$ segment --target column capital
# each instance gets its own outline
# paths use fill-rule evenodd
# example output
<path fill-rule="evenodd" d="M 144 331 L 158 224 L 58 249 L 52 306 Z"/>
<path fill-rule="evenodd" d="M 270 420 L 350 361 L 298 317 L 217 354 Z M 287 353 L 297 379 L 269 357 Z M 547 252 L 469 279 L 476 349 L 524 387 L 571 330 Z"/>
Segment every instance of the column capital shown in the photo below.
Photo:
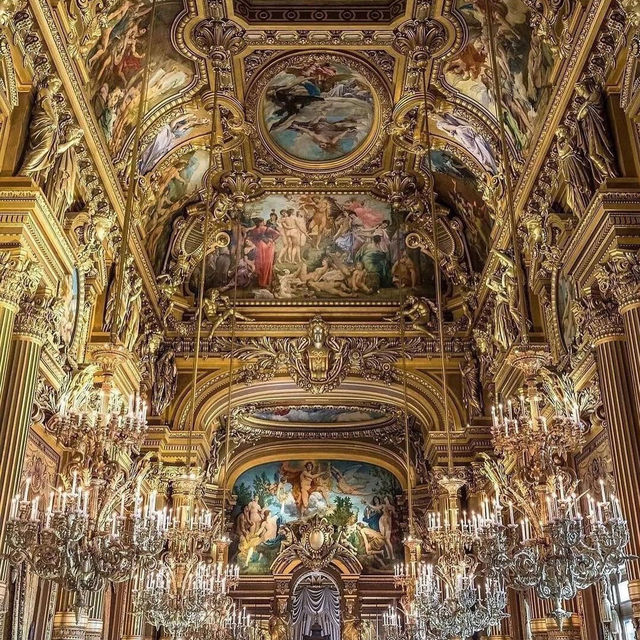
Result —
<path fill-rule="evenodd" d="M 630 251 L 616 250 L 609 253 L 608 260 L 604 262 L 596 273 L 596 277 L 601 293 L 613 296 L 620 307 L 620 310 L 623 314 L 626 308 L 640 304 L 640 256 L 638 251 Z"/>
<path fill-rule="evenodd" d="M 578 315 L 577 322 L 583 333 L 589 335 L 595 344 L 612 339 L 619 339 L 624 337 L 624 330 L 622 318 L 619 312 L 617 303 L 613 300 L 591 292 L 580 300 L 581 311 Z"/>
<path fill-rule="evenodd" d="M 42 274 L 40 267 L 24 255 L 13 255 L 7 251 L 0 251 L 0 302 L 12 307 L 17 311 L 22 300 L 32 297 L 35 293 Z"/>
<path fill-rule="evenodd" d="M 53 313 L 51 306 L 51 300 L 44 297 L 37 297 L 32 300 L 23 303 L 20 308 L 20 311 L 16 317 L 14 328 L 14 335 L 30 339 L 41 345 L 46 342 L 52 329 Z"/>

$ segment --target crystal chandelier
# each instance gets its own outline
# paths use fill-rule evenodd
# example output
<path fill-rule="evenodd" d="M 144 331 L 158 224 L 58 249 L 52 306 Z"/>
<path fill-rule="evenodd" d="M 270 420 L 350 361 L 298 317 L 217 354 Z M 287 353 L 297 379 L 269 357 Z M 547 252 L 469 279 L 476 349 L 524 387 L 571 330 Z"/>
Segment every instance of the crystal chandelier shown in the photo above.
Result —
<path fill-rule="evenodd" d="M 255 634 L 250 615 L 244 607 L 241 608 L 228 596 L 223 599 L 218 610 L 212 614 L 209 614 L 195 632 L 189 635 L 189 640 L 253 640 Z"/>
<path fill-rule="evenodd" d="M 484 569 L 474 553 L 474 518 L 458 521 L 457 496 L 463 481 L 445 476 L 440 483 L 448 491 L 448 505 L 444 512 L 430 512 L 425 515 L 425 544 L 432 549 L 434 557 L 433 563 L 421 563 L 418 568 L 415 597 L 415 607 L 434 637 L 443 639 L 454 638 L 466 639 L 481 631 L 488 631 L 499 624 L 506 616 L 506 593 L 502 576 L 483 575 Z"/>
<path fill-rule="evenodd" d="M 135 609 L 145 620 L 158 628 L 162 627 L 174 638 L 181 639 L 199 630 L 209 615 L 222 620 L 227 614 L 228 590 L 238 585 L 238 566 L 225 564 L 226 541 L 216 538 L 219 524 L 210 511 L 198 509 L 195 505 L 197 491 L 201 483 L 197 473 L 191 472 L 179 480 L 191 488 L 186 504 L 168 512 L 164 533 L 165 549 L 159 563 L 150 569 L 142 569 L 138 575 L 134 591 Z"/>
<path fill-rule="evenodd" d="M 27 563 L 41 578 L 54 581 L 73 594 L 76 611 L 86 607 L 88 594 L 102 589 L 107 581 L 116 582 L 128 579 L 137 567 L 151 562 L 162 549 L 164 520 L 162 513 L 155 510 L 155 492 L 151 493 L 146 503 L 137 489 L 132 513 L 125 508 L 134 483 L 138 486 L 144 472 L 134 471 L 127 477 L 118 474 L 109 484 L 95 482 L 83 483 L 74 471 L 70 490 L 59 489 L 50 493 L 46 509 L 39 502 L 39 496 L 29 498 L 30 480 L 26 481 L 24 493 L 12 499 L 6 539 L 10 561 L 14 564 Z"/>
<path fill-rule="evenodd" d="M 618 499 L 605 491 L 604 482 L 600 482 L 600 495 L 596 497 L 589 495 L 578 496 L 578 481 L 570 470 L 560 469 L 543 485 L 529 483 L 505 472 L 502 464 L 486 460 L 485 471 L 490 480 L 494 482 L 497 496 L 490 507 L 488 501 L 484 506 L 482 515 L 477 516 L 474 529 L 478 555 L 492 571 L 492 577 L 505 580 L 514 589 L 525 591 L 532 589 L 540 599 L 552 601 L 554 608 L 550 613 L 560 630 L 571 613 L 565 609 L 564 601 L 572 599 L 580 591 L 588 588 L 604 577 L 618 572 L 622 564 L 628 559 L 624 550 L 629 540 L 628 525 L 622 516 Z"/>
<path fill-rule="evenodd" d="M 95 455 L 100 450 L 106 450 L 110 444 L 116 443 L 121 450 L 126 448 L 137 450 L 143 442 L 147 429 L 147 407 L 138 394 L 131 395 L 128 404 L 123 401 L 119 394 L 100 390 L 90 393 L 88 401 L 84 406 L 67 406 L 65 396 L 60 399 L 58 411 L 45 424 L 46 430 L 54 435 L 63 446 L 70 448 L 86 447 Z"/>
<path fill-rule="evenodd" d="M 551 410 L 548 417 L 544 416 L 541 406 L 542 397 L 537 388 L 535 373 L 544 360 L 544 355 L 540 353 L 536 365 L 533 365 L 533 354 L 524 369 L 527 389 L 521 391 L 517 403 L 509 399 L 505 405 L 492 406 L 492 438 L 494 450 L 503 457 L 516 461 L 532 477 L 543 478 L 554 471 L 559 460 L 566 459 L 567 454 L 581 449 L 585 440 L 585 426 L 580 417 L 578 404 L 571 407 L 561 406 L 562 403 L 545 401 Z M 515 362 L 518 367 L 517 356 Z"/>

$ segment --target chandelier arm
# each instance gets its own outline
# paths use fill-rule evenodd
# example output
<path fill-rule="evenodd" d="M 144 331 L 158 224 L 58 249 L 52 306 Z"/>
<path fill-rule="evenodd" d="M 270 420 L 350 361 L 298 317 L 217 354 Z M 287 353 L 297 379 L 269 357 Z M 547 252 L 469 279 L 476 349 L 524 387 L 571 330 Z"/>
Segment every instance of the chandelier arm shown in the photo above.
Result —
<path fill-rule="evenodd" d="M 123 303 L 123 292 L 125 269 L 125 262 L 127 258 L 129 237 L 139 170 L 138 163 L 142 130 L 142 124 L 147 104 L 147 99 L 150 75 L 150 63 L 155 29 L 157 0 L 152 0 L 151 12 L 144 63 L 145 63 L 142 81 L 142 88 L 138 106 L 137 118 L 129 167 L 129 182 L 126 200 L 119 257 L 116 270 L 115 307 L 111 326 L 110 337 L 111 343 L 116 344 L 119 340 L 119 334 L 123 327 L 119 326 L 120 308 Z"/>

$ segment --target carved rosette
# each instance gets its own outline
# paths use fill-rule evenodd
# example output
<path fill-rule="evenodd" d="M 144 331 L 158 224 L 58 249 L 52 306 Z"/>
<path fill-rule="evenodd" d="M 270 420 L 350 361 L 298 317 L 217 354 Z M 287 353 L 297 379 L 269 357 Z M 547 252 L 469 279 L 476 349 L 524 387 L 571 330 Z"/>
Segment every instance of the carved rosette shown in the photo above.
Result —
<path fill-rule="evenodd" d="M 595 294 L 591 294 L 580 301 L 582 311 L 579 315 L 578 320 L 578 324 L 583 333 L 589 335 L 595 344 L 608 340 L 618 338 L 624 335 L 624 331 L 622 318 L 619 312 L 617 303 L 613 300 Z"/>
<path fill-rule="evenodd" d="M 622 313 L 629 307 L 640 304 L 640 259 L 637 252 L 621 252 L 610 256 L 609 260 L 602 265 L 596 276 L 600 290 L 604 295 L 609 294 L 614 297 L 618 304 Z"/>
<path fill-rule="evenodd" d="M 17 311 L 21 301 L 34 295 L 39 281 L 41 277 L 41 270 L 38 265 L 27 258 L 21 257 L 13 257 L 3 251 L 0 255 L 0 302 L 12 307 Z"/>

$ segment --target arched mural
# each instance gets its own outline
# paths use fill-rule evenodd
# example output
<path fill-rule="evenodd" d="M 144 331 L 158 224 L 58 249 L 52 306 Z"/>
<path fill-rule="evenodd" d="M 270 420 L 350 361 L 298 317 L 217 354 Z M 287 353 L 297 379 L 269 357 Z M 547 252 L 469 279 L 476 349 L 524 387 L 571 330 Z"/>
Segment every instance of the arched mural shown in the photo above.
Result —
<path fill-rule="evenodd" d="M 87 66 L 90 73 L 90 92 L 95 116 L 113 155 L 118 156 L 134 127 L 142 88 L 143 66 L 151 17 L 152 3 L 148 0 L 137 2 L 130 0 L 120 0 L 113 4 L 100 38 L 89 52 L 87 59 Z M 163 37 L 154 36 L 151 57 L 147 108 L 149 112 L 170 96 L 179 95 L 197 80 L 195 64 L 182 56 L 170 35 L 177 18 L 185 10 L 182 1 L 157 2 L 155 32 Z"/>
<path fill-rule="evenodd" d="M 232 489 L 236 502 L 232 513 L 233 531 L 231 552 L 243 573 L 267 574 L 274 559 L 293 541 L 291 524 L 307 520 L 316 515 L 323 517 L 332 525 L 344 531 L 342 541 L 350 546 L 357 555 L 366 572 L 390 571 L 394 563 L 402 559 L 401 508 L 399 498 L 402 492 L 397 478 L 387 470 L 370 463 L 339 460 L 292 460 L 262 464 L 241 473 Z"/>

